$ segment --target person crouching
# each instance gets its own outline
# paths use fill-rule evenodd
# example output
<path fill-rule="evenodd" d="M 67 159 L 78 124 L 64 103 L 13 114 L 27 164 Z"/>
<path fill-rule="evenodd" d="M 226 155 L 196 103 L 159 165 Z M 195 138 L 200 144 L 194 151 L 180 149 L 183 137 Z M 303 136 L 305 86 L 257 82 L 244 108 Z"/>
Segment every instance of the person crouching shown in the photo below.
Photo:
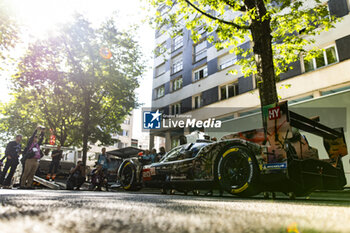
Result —
<path fill-rule="evenodd" d="M 79 190 L 80 188 L 84 183 L 86 178 L 85 177 L 85 166 L 84 166 L 82 161 L 78 161 L 76 167 L 71 169 L 70 174 L 70 175 L 67 180 L 66 185 L 66 189 L 69 190 Z"/>
<path fill-rule="evenodd" d="M 95 169 L 94 168 L 90 175 L 91 177 L 91 185 L 90 190 L 97 191 L 101 191 L 102 186 L 106 185 L 107 182 L 105 174 L 103 170 L 103 166 L 100 164 L 98 164 Z"/>

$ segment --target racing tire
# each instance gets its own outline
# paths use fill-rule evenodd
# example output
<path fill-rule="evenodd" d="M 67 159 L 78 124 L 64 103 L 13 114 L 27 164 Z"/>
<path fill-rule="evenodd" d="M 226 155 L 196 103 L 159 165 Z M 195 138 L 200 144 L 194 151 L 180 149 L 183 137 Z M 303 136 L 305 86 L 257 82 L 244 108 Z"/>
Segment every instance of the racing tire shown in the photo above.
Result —
<path fill-rule="evenodd" d="M 253 196 L 259 194 L 261 191 L 258 182 L 260 173 L 256 159 L 253 153 L 249 149 L 242 145 L 236 145 L 229 148 L 223 152 L 219 160 L 217 170 L 217 176 L 219 181 L 220 187 L 227 192 L 238 196 L 245 197 Z"/>
<path fill-rule="evenodd" d="M 137 191 L 141 189 L 141 187 L 138 183 L 137 185 L 136 176 L 136 169 L 134 165 L 130 161 L 123 164 L 121 169 L 119 182 L 120 182 L 122 188 L 127 191 Z"/>

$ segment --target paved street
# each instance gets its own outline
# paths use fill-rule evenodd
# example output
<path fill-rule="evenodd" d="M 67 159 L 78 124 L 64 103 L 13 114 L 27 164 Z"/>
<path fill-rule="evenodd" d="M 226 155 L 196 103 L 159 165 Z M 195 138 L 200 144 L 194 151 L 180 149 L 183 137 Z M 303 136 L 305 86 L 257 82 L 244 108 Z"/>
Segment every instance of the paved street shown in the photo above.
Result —
<path fill-rule="evenodd" d="M 301 200 L 291 201 L 285 198 L 280 198 L 276 200 L 264 200 L 260 198 L 248 199 L 243 199 L 232 197 L 215 197 L 171 195 L 162 195 L 146 193 L 67 191 L 35 190 L 0 190 L 1 207 L 0 212 L 0 233 L 33 232 L 45 232 L 50 233 L 63 232 L 175 232 L 287 232 L 288 227 L 295 223 L 301 232 L 350 232 L 350 198 L 345 196 L 327 201 L 321 196 Z"/>

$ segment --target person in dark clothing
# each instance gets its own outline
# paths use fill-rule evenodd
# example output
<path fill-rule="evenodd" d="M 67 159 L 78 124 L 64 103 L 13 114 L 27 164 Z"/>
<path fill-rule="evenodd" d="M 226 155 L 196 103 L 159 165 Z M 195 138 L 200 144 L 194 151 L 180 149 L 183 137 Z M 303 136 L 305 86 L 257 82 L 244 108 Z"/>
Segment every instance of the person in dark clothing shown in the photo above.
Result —
<path fill-rule="evenodd" d="M 85 166 L 84 166 L 82 161 L 78 161 L 76 167 L 74 168 L 70 171 L 70 175 L 67 180 L 66 185 L 66 189 L 69 190 L 75 190 L 73 189 L 79 190 L 80 188 L 84 183 L 86 178 L 85 177 Z"/>
<path fill-rule="evenodd" d="M 157 161 L 160 161 L 166 153 L 165 148 L 164 147 L 160 147 L 159 150 L 160 151 L 157 155 Z"/>
<path fill-rule="evenodd" d="M 95 169 L 93 169 L 90 175 L 91 177 L 91 183 L 90 190 L 99 191 L 101 191 L 102 186 L 106 185 L 107 184 L 107 180 L 104 171 L 103 173 L 103 168 L 101 164 L 98 164 Z"/>
<path fill-rule="evenodd" d="M 52 160 L 50 164 L 49 171 L 46 177 L 47 181 L 48 180 L 52 179 L 54 181 L 56 177 L 56 175 L 60 162 L 60 161 L 62 158 L 63 150 L 62 152 L 61 147 L 62 146 L 58 145 L 56 150 L 52 151 L 51 158 L 52 156 Z M 53 175 L 52 172 L 53 170 Z M 52 174 L 52 177 L 51 175 Z"/>
<path fill-rule="evenodd" d="M 183 145 L 187 144 L 187 140 L 186 136 L 182 135 L 179 137 L 180 145 Z"/>
<path fill-rule="evenodd" d="M 15 140 L 8 143 L 8 144 L 5 151 L 5 156 L 1 159 L 1 163 L 6 157 L 6 163 L 4 168 L 0 175 L 0 185 L 2 185 L 5 187 L 9 187 L 11 184 L 12 179 L 17 167 L 19 163 L 18 157 L 21 150 L 21 144 L 22 137 L 21 135 L 17 135 Z"/>

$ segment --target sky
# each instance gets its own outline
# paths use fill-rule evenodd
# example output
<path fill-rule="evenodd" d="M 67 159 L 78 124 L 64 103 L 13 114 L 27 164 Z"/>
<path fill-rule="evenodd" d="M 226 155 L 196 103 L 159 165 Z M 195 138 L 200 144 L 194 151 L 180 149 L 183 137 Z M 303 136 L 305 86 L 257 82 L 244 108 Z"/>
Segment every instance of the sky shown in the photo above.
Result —
<path fill-rule="evenodd" d="M 151 106 L 152 80 L 152 70 L 153 58 L 152 51 L 154 47 L 154 31 L 145 19 L 150 12 L 144 9 L 145 1 L 139 0 L 45 0 L 8 0 L 14 15 L 24 29 L 21 38 L 21 42 L 12 53 L 14 57 L 18 57 L 25 51 L 25 47 L 27 43 L 38 38 L 45 38 L 51 32 L 55 30 L 55 26 L 71 20 L 73 15 L 77 12 L 82 14 L 90 20 L 93 25 L 99 25 L 105 18 L 111 16 L 115 11 L 118 15 L 117 26 L 121 29 L 127 29 L 133 24 L 139 25 L 139 30 L 135 35 L 135 39 L 140 42 L 145 57 L 148 61 L 147 65 L 148 69 L 140 81 L 140 86 L 136 91 L 139 101 L 145 107 Z M 9 92 L 9 76 L 14 72 L 12 67 L 9 66 L 5 71 L 0 72 L 0 97 L 2 102 L 6 102 L 10 99 Z M 141 110 L 134 110 L 134 121 L 133 138 L 141 138 Z"/>

